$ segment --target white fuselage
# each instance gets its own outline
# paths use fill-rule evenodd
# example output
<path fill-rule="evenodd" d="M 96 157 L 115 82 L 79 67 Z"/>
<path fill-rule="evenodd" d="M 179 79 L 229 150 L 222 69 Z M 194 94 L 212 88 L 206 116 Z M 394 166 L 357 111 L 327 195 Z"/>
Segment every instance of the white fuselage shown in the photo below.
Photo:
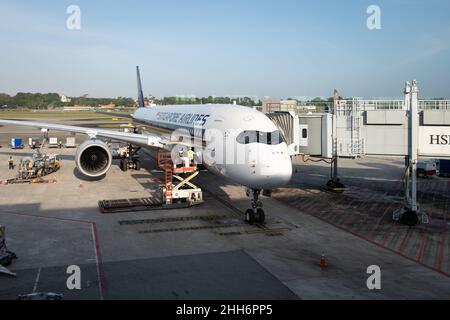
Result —
<path fill-rule="evenodd" d="M 136 120 L 157 127 L 175 131 L 189 132 L 199 139 L 204 147 L 202 151 L 204 165 L 211 171 L 252 189 L 270 189 L 284 185 L 290 181 L 292 173 L 292 165 L 287 146 L 278 129 L 272 121 L 262 113 L 252 108 L 234 105 L 212 105 L 158 106 L 138 109 L 132 117 Z"/>

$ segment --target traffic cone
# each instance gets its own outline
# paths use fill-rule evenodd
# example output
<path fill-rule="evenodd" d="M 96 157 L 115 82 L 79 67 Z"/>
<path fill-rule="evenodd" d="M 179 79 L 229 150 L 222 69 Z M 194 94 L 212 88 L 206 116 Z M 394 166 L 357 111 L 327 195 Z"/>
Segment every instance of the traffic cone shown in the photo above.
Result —
<path fill-rule="evenodd" d="M 81 181 L 79 183 L 79 188 L 83 188 L 83 185 Z"/>
<path fill-rule="evenodd" d="M 323 253 L 320 260 L 320 267 L 323 269 L 327 267 L 328 267 L 328 262 L 326 258 L 324 253 Z"/>

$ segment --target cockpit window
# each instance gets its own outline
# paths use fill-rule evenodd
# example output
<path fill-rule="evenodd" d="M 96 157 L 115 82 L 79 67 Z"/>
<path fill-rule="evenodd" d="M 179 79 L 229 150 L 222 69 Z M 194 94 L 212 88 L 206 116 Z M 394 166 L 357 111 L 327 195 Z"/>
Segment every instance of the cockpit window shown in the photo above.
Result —
<path fill-rule="evenodd" d="M 286 141 L 280 131 L 269 132 L 257 131 L 243 131 L 237 138 L 237 142 L 241 144 L 245 144 L 258 143 L 270 145 L 277 145 Z"/>

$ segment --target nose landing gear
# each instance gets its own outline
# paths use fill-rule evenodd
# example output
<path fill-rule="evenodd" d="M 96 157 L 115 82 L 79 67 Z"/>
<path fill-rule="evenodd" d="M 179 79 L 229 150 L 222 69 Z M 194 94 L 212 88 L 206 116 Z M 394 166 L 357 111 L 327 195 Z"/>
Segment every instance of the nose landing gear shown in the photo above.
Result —
<path fill-rule="evenodd" d="M 260 224 L 264 224 L 265 222 L 265 213 L 263 209 L 262 208 L 263 206 L 261 201 L 259 201 L 259 197 L 261 193 L 261 190 L 257 189 L 250 189 L 252 190 L 247 190 L 247 194 L 252 196 L 252 203 L 251 201 L 252 208 L 247 210 L 245 216 L 245 222 L 251 225 L 252 225 L 256 223 Z"/>

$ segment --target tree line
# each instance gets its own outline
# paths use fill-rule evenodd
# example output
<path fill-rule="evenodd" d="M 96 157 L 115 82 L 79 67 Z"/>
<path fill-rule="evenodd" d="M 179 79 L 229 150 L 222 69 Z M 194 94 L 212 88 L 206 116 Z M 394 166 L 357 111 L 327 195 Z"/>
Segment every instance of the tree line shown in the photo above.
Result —
<path fill-rule="evenodd" d="M 33 109 L 49 109 L 62 108 L 66 106 L 86 106 L 97 107 L 104 105 L 113 104 L 117 106 L 129 107 L 133 107 L 135 103 L 134 99 L 122 97 L 110 99 L 112 98 L 101 98 L 79 97 L 71 98 L 70 102 L 62 102 L 59 94 L 55 93 L 48 93 L 44 94 L 38 93 L 17 93 L 14 97 L 0 92 L 0 107 L 13 109 L 19 107 Z"/>
<path fill-rule="evenodd" d="M 210 96 L 208 97 L 165 97 L 161 99 L 155 99 L 154 103 L 161 105 L 167 105 L 200 104 L 233 104 L 235 103 L 239 105 L 251 107 L 257 106 L 261 106 L 262 102 L 259 100 L 255 100 L 249 97 L 216 97 Z"/>
<path fill-rule="evenodd" d="M 14 97 L 0 92 L 0 108 L 8 108 L 12 109 L 17 108 L 42 109 L 53 109 L 62 108 L 66 106 L 85 106 L 98 107 L 105 105 L 113 104 L 118 107 L 137 107 L 135 99 L 125 97 L 109 98 L 73 97 L 69 98 L 71 102 L 62 102 L 59 94 L 55 93 L 48 93 L 44 94 L 38 93 L 17 93 Z M 161 105 L 199 104 L 206 104 L 210 103 L 219 104 L 235 104 L 251 107 L 261 105 L 261 101 L 246 97 L 239 97 L 235 98 L 225 97 L 210 97 L 166 97 L 158 99 L 154 98 L 146 99 L 147 102 L 152 102 Z"/>
<path fill-rule="evenodd" d="M 59 94 L 55 93 L 48 93 L 44 94 L 38 93 L 17 93 L 14 97 L 0 92 L 0 108 L 8 108 L 12 109 L 16 108 L 43 109 L 53 109 L 62 108 L 66 106 L 83 106 L 98 107 L 105 105 L 113 104 L 117 107 L 124 107 L 129 108 L 138 106 L 134 99 L 125 97 L 109 98 L 93 98 L 85 96 L 81 97 L 74 97 L 70 98 L 70 102 L 62 102 Z M 171 96 L 173 97 L 153 98 L 146 98 L 146 102 L 152 102 L 158 105 L 207 104 L 236 104 L 250 107 L 261 106 L 262 102 L 249 97 L 183 97 Z M 333 98 L 326 99 L 316 98 L 308 102 L 318 105 L 325 104 L 332 102 Z"/>

